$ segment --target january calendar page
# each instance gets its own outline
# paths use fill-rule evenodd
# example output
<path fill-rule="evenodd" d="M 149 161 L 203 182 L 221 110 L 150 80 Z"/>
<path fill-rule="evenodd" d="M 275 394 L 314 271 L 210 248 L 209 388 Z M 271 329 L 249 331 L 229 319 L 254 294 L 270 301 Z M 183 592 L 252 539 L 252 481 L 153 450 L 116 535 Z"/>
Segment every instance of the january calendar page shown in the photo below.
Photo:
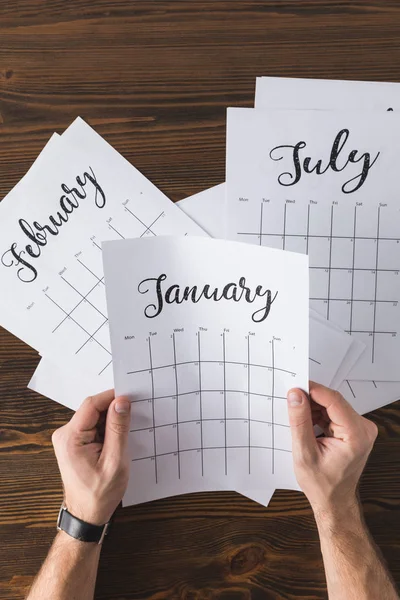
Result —
<path fill-rule="evenodd" d="M 290 429 L 287 416 L 286 393 L 292 387 L 308 388 L 308 258 L 303 255 L 266 248 L 261 250 L 245 244 L 192 237 L 165 237 L 154 239 L 128 240 L 103 243 L 103 255 L 116 393 L 128 396 L 132 403 L 130 442 L 131 469 L 130 483 L 123 503 L 134 504 L 173 494 L 209 490 L 246 488 L 265 490 L 277 487 L 297 488 L 292 466 Z"/>
<path fill-rule="evenodd" d="M 373 113 L 334 111 L 228 109 L 227 142 L 227 202 L 229 238 L 244 242 L 308 254 L 310 259 L 310 306 L 366 345 L 365 351 L 348 376 L 353 379 L 398 380 L 398 357 L 400 350 L 400 307 L 399 303 L 400 281 L 400 226 L 398 161 L 400 140 L 392 132 L 399 124 L 400 117 L 394 112 Z"/>

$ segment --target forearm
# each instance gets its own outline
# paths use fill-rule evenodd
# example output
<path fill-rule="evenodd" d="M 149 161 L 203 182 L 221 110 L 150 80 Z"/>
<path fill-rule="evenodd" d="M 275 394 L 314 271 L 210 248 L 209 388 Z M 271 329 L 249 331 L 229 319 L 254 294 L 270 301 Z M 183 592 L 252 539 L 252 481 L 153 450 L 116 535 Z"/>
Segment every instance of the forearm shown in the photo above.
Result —
<path fill-rule="evenodd" d="M 367 529 L 362 517 L 360 506 L 355 504 L 352 508 L 340 514 L 328 513 L 316 515 L 316 520 L 319 532 L 329 595 L 329 600 L 374 600 L 381 598 L 387 600 L 398 600 L 398 596 L 393 583 L 378 550 Z"/>
<path fill-rule="evenodd" d="M 57 535 L 46 559 L 29 593 L 27 600 L 93 600 L 98 565 L 101 546 L 94 543 L 87 543 L 78 541 L 61 531 Z"/>

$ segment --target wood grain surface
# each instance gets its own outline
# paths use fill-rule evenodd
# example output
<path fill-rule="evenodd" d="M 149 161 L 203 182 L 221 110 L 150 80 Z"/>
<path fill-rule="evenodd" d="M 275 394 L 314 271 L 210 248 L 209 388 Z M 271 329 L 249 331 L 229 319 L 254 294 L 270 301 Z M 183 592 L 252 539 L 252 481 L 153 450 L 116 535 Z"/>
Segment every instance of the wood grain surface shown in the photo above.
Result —
<path fill-rule="evenodd" d="M 4 196 L 24 174 L 53 131 L 61 132 L 77 115 L 81 115 L 174 201 L 224 180 L 225 114 L 227 106 L 253 106 L 255 76 L 271 75 L 400 81 L 400 4 L 395 0 L 360 1 L 356 0 L 205 1 L 107 0 L 0 0 L 0 197 Z M 96 600 L 153 599 L 218 600 L 321 599 L 327 597 L 317 533 L 309 506 L 301 493 L 277 491 L 267 509 L 233 492 L 189 495 L 119 510 L 113 529 L 103 549 L 96 593 Z M 55 532 L 55 520 L 63 494 L 50 439 L 52 431 L 72 416 L 69 410 L 25 388 L 38 362 L 38 354 L 4 330 L 0 333 L 0 599 L 21 600 L 42 563 Z M 379 425 L 380 435 L 362 481 L 361 493 L 366 519 L 396 581 L 400 583 L 400 403 L 375 411 L 370 417 Z"/>

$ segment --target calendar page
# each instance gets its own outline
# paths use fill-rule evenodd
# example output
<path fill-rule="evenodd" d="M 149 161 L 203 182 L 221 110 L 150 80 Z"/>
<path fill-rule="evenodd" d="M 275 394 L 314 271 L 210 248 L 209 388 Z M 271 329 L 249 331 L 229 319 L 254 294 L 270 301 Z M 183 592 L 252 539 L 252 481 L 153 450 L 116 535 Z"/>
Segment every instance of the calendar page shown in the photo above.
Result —
<path fill-rule="evenodd" d="M 292 387 L 308 388 L 308 258 L 302 255 L 218 240 L 182 237 L 104 242 L 103 255 L 116 393 L 128 396 L 132 402 L 130 482 L 124 504 L 134 504 L 169 495 L 210 489 L 267 490 L 276 487 L 297 488 L 292 466 L 290 431 L 286 403 L 287 391 Z"/>
<path fill-rule="evenodd" d="M 159 190 L 81 119 L 77 119 L 61 137 L 53 138 L 25 177 L 0 204 L 0 324 L 43 354 L 47 354 L 67 367 L 67 371 L 82 372 L 97 379 L 95 388 L 105 389 L 112 386 L 111 351 L 109 337 L 101 251 L 101 242 L 108 239 L 122 239 L 126 237 L 152 237 L 171 234 L 208 235 L 181 211 Z"/>
<path fill-rule="evenodd" d="M 228 109 L 227 146 L 227 197 L 229 238 L 307 254 L 310 258 L 310 306 L 347 332 L 359 338 L 367 348 L 349 375 L 349 379 L 397 380 L 398 374 L 400 311 L 400 219 L 398 189 L 398 161 L 400 142 L 392 130 L 400 126 L 400 116 L 393 112 L 361 113 L 338 111 L 283 111 L 243 109 Z"/>

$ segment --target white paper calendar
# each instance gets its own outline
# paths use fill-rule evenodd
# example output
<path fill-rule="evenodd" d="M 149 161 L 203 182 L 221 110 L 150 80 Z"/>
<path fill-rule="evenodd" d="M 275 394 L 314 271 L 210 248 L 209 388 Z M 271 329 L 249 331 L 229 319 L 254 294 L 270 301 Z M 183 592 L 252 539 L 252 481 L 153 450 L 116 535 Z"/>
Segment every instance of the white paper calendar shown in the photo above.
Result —
<path fill-rule="evenodd" d="M 263 111 L 248 109 L 228 109 L 227 152 L 227 185 L 229 237 L 250 243 L 306 253 L 310 256 L 310 306 L 365 343 L 367 348 L 348 377 L 355 379 L 397 380 L 398 374 L 400 311 L 399 297 L 400 287 L 400 219 L 396 165 L 400 143 L 392 134 L 393 128 L 400 127 L 400 118 L 394 113 L 380 113 L 368 118 L 368 128 L 362 114 L 325 111 Z"/>
<path fill-rule="evenodd" d="M 400 110 L 400 84 L 395 82 L 348 81 L 338 80 L 274 77 L 258 77 L 256 81 L 255 108 L 268 109 L 282 109 L 346 110 L 353 109 L 358 111 L 385 110 Z"/>
<path fill-rule="evenodd" d="M 207 235 L 166 198 L 161 192 L 81 119 L 77 119 L 63 135 L 51 141 L 51 148 L 46 148 L 27 176 L 1 203 L 0 279 L 2 292 L 0 300 L 0 316 L 2 325 L 26 341 L 41 353 L 49 355 L 77 373 L 84 371 L 86 375 L 98 377 L 98 386 L 104 389 L 112 386 L 111 351 L 109 337 L 101 251 L 101 242 L 108 239 L 131 237 L 151 237 L 168 234 L 182 234 Z"/>
<path fill-rule="evenodd" d="M 137 503 L 171 494 L 210 489 L 269 489 L 275 487 L 297 488 L 292 467 L 290 430 L 287 417 L 286 394 L 291 387 L 307 388 L 308 381 L 308 261 L 306 256 L 267 249 L 262 250 L 246 245 L 209 239 L 164 237 L 151 240 L 129 240 L 102 244 L 112 345 L 116 394 L 128 395 L 132 402 L 131 461 L 131 481 L 125 499 L 125 504 Z"/>

